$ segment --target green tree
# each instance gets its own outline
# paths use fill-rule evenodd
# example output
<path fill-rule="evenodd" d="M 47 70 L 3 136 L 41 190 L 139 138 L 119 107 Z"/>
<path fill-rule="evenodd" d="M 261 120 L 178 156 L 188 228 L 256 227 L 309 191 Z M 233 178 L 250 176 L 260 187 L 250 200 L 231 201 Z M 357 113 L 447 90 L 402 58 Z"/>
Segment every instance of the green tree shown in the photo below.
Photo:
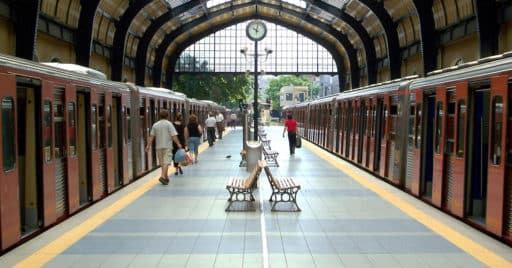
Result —
<path fill-rule="evenodd" d="M 283 86 L 287 86 L 291 85 L 296 86 L 305 86 L 309 88 L 311 86 L 311 82 L 306 78 L 301 76 L 287 75 L 282 75 L 269 81 L 269 85 L 266 90 L 266 93 L 272 102 L 272 110 L 280 110 L 280 90 Z"/>
<path fill-rule="evenodd" d="M 173 81 L 173 90 L 184 93 L 189 97 L 199 99 L 207 99 L 229 108 L 234 108 L 238 107 L 238 100 L 241 99 L 245 100 L 252 83 L 251 79 L 247 75 L 243 74 L 238 75 L 224 74 L 203 73 L 189 74 L 178 74 Z"/>

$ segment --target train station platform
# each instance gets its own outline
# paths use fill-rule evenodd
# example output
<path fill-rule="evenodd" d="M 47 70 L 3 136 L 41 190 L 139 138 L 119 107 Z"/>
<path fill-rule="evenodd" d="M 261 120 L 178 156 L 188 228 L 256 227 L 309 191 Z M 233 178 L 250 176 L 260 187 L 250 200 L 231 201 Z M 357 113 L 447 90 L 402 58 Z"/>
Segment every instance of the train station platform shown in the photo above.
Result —
<path fill-rule="evenodd" d="M 259 178 L 254 211 L 226 212 L 228 193 L 225 188 L 228 177 L 235 176 L 247 177 L 249 173 L 239 166 L 243 132 L 239 128 L 227 134 L 212 147 L 203 144 L 198 164 L 185 167 L 183 175 L 171 176 L 171 182 L 166 187 L 158 182 L 159 170 L 153 172 L 35 238 L 0 257 L 0 267 L 266 267 L 512 267 L 512 248 L 373 177 L 338 158 L 304 141 L 302 149 L 297 149 L 295 155 L 289 156 L 287 140 L 281 136 L 283 127 L 265 127 L 272 149 L 280 152 L 278 159 L 280 166 L 270 168 L 275 176 L 293 176 L 302 187 L 297 197 L 301 212 L 272 211 L 268 200 L 272 191 L 264 173 Z"/>

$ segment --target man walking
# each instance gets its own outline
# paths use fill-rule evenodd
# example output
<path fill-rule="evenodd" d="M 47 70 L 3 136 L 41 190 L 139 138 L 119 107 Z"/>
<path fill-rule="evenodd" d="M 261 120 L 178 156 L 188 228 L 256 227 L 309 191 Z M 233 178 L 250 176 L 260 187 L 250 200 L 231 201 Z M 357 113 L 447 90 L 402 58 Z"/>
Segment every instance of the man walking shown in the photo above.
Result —
<path fill-rule="evenodd" d="M 211 148 L 214 144 L 215 140 L 215 132 L 216 120 L 209 112 L 208 117 L 205 122 L 207 133 L 207 137 L 209 145 Z"/>
<path fill-rule="evenodd" d="M 234 111 L 230 116 L 232 129 L 236 129 L 237 121 L 237 115 Z"/>
<path fill-rule="evenodd" d="M 224 118 L 223 114 L 219 111 L 218 111 L 216 116 L 215 117 L 216 122 L 217 130 L 219 137 L 220 141 L 222 139 L 222 135 L 224 128 Z"/>
<path fill-rule="evenodd" d="M 153 124 L 147 143 L 145 150 L 148 153 L 152 143 L 156 138 L 156 149 L 157 157 L 162 169 L 161 172 L 161 176 L 159 180 L 162 184 L 166 185 L 169 183 L 168 172 L 168 167 L 171 163 L 173 154 L 172 155 L 173 144 L 172 142 L 173 140 L 181 150 L 182 146 L 178 138 L 178 134 L 175 128 L 172 123 L 168 120 L 169 116 L 169 112 L 166 110 L 161 110 L 159 116 L 160 120 Z"/>

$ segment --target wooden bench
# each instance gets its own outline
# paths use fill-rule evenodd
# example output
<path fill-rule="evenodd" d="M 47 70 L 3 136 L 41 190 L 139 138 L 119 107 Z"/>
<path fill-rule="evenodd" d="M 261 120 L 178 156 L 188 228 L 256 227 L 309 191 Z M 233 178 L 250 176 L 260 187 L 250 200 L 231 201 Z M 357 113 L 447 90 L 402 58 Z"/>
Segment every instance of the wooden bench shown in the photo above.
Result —
<path fill-rule="evenodd" d="M 271 150 L 265 147 L 266 146 L 261 146 L 263 147 L 262 150 L 264 158 L 264 159 L 267 163 L 267 165 L 272 166 L 279 167 L 279 164 L 277 160 L 279 153 L 278 151 Z"/>
<path fill-rule="evenodd" d="M 270 144 L 271 140 L 270 140 L 265 137 L 261 135 L 259 135 L 259 138 L 264 148 L 266 148 L 270 150 L 271 150 Z"/>
<path fill-rule="evenodd" d="M 258 163 L 247 178 L 237 177 L 233 177 L 229 178 L 227 183 L 226 188 L 229 193 L 228 203 L 229 203 L 225 211 L 230 211 L 232 204 L 236 202 L 249 203 L 256 201 L 253 194 L 253 191 L 256 187 L 257 178 L 258 178 L 263 168 L 263 164 L 259 161 Z"/>
<path fill-rule="evenodd" d="M 245 150 L 243 150 L 240 152 L 241 160 L 239 164 L 239 167 L 246 167 L 247 163 L 247 155 Z"/>
<path fill-rule="evenodd" d="M 264 165 L 264 169 L 268 180 L 270 184 L 272 189 L 272 193 L 269 199 L 270 202 L 273 202 L 271 210 L 273 211 L 277 211 L 276 206 L 279 203 L 292 203 L 295 205 L 296 211 L 301 211 L 301 210 L 297 203 L 297 194 L 301 187 L 295 180 L 293 177 L 286 177 L 278 178 L 274 177 L 270 170 L 269 166 Z"/>

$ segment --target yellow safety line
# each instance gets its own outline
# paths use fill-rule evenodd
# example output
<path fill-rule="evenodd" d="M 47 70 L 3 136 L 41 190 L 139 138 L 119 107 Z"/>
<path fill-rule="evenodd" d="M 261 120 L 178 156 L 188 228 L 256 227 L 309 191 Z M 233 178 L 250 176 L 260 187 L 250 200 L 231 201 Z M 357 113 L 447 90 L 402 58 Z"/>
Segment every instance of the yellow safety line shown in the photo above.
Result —
<path fill-rule="evenodd" d="M 450 227 L 437 220 L 403 200 L 388 192 L 376 183 L 363 177 L 363 176 L 354 171 L 355 168 L 344 162 L 339 158 L 330 154 L 316 146 L 315 146 L 303 139 L 303 145 L 310 150 L 331 164 L 351 177 L 365 187 L 371 190 L 387 201 L 435 232 L 454 244 L 461 249 L 486 265 L 490 267 L 512 267 L 512 263 L 483 246 Z"/>
<path fill-rule="evenodd" d="M 114 215 L 126 207 L 160 182 L 157 181 L 160 176 L 158 176 L 137 188 L 108 207 L 104 209 L 74 228 L 65 233 L 16 265 L 15 267 L 26 268 L 41 267 L 67 249 L 83 237 L 103 223 L 108 220 Z M 202 143 L 199 148 L 199 153 L 202 153 L 207 147 L 206 143 Z"/>

